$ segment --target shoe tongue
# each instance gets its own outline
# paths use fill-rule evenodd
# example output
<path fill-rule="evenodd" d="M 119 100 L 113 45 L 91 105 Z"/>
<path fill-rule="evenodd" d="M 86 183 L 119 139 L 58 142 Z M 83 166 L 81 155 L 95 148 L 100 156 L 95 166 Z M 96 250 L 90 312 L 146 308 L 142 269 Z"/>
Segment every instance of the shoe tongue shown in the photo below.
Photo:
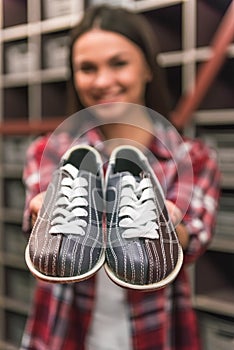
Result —
<path fill-rule="evenodd" d="M 76 168 L 76 167 L 69 163 L 68 163 L 64 166 L 63 167 L 63 171 L 68 174 L 74 179 L 78 177 L 84 176 L 87 177 L 90 175 L 90 172 L 86 170 L 80 169 L 80 170 Z M 95 175 L 91 173 L 91 176 L 93 176 Z"/>
<path fill-rule="evenodd" d="M 121 177 L 129 176 L 135 179 L 136 182 L 140 182 L 141 180 L 140 176 L 134 176 L 131 172 L 127 171 L 122 172 L 120 173 L 121 175 Z"/>
<path fill-rule="evenodd" d="M 69 163 L 68 163 L 64 165 L 62 169 L 63 171 L 64 172 L 70 175 L 72 178 L 76 178 L 78 174 L 78 169 L 76 167 Z"/>
<path fill-rule="evenodd" d="M 102 182 L 102 177 L 100 173 L 100 172 L 95 173 L 95 174 L 89 171 L 81 169 L 78 173 L 78 177 L 83 177 L 87 179 L 87 180 L 90 179 L 92 181 L 97 181 L 97 184 L 99 184 L 99 182 Z"/>
<path fill-rule="evenodd" d="M 132 176 L 133 178 L 133 174 L 129 171 L 126 171 L 118 173 L 123 177 L 124 176 Z"/>
<path fill-rule="evenodd" d="M 94 174 L 89 171 L 81 169 L 78 171 L 78 177 L 85 176 L 83 177 L 88 177 L 89 176 L 94 177 Z"/>

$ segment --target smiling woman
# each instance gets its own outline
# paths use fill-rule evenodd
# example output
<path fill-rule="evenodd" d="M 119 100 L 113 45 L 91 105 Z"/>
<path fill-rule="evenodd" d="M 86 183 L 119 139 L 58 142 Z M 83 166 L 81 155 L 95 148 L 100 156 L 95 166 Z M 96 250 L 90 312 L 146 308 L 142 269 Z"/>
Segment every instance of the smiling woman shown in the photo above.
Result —
<path fill-rule="evenodd" d="M 151 71 L 140 48 L 125 37 L 123 35 L 100 29 L 95 28 L 82 35 L 75 43 L 73 48 L 74 82 L 82 104 L 87 107 L 98 104 L 117 102 L 125 102 L 145 105 L 145 92 L 143 87 L 151 80 Z"/>
<path fill-rule="evenodd" d="M 100 58 L 106 59 L 103 63 L 99 61 L 99 65 L 106 63 L 112 72 L 118 71 L 130 79 L 134 79 L 127 71 L 131 67 L 135 69 L 137 64 L 135 61 L 141 62 L 142 66 L 141 68 L 144 72 L 142 78 L 134 77 L 142 80 L 141 103 L 145 103 L 149 107 L 167 117 L 171 108 L 170 103 L 170 99 L 164 75 L 164 72 L 158 64 L 156 58 L 160 50 L 157 40 L 149 24 L 142 15 L 133 13 L 122 8 L 110 8 L 104 5 L 90 8 L 86 12 L 85 16 L 79 25 L 71 31 L 70 69 L 74 77 L 74 70 L 81 67 L 78 61 L 82 60 L 81 56 L 80 48 L 89 50 L 89 58 L 91 61 L 84 62 L 83 71 L 87 72 L 92 71 L 91 77 L 97 69 L 95 77 L 100 71 L 100 67 L 94 67 Z M 76 79 L 70 81 L 68 92 L 68 113 L 71 114 L 85 107 L 82 102 L 74 84 Z M 116 41 L 116 47 L 114 50 L 112 39 Z M 86 42 L 85 38 L 89 39 L 89 46 Z M 102 74 L 99 79 L 103 79 Z"/>

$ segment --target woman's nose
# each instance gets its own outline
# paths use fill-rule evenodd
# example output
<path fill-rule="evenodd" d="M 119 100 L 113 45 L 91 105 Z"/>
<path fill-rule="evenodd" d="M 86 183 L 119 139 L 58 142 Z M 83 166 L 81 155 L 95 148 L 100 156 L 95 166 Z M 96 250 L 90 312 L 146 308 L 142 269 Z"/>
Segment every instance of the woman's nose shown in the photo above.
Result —
<path fill-rule="evenodd" d="M 97 72 L 94 83 L 95 85 L 95 87 L 101 88 L 105 88 L 112 84 L 113 80 L 113 75 L 110 70 L 105 68 L 106 69 L 102 69 Z"/>

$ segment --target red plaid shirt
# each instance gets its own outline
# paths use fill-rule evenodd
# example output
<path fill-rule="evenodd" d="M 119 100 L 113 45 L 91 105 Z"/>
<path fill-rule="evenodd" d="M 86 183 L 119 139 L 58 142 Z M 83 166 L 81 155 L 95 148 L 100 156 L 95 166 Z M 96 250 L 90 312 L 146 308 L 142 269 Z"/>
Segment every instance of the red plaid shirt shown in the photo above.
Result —
<path fill-rule="evenodd" d="M 191 306 L 190 289 L 186 269 L 186 264 L 194 261 L 204 252 L 212 237 L 219 193 L 219 172 L 217 168 L 214 152 L 199 141 L 184 140 L 180 145 L 172 131 L 161 130 L 160 141 L 156 136 L 151 146 L 152 158 L 150 162 L 161 182 L 167 198 L 176 203 L 181 210 L 186 212 L 183 221 L 187 228 L 190 235 L 190 242 L 185 254 L 184 264 L 176 280 L 170 285 L 163 289 L 152 292 L 140 292 L 132 290 L 127 291 L 129 321 L 131 325 L 132 342 L 134 350 L 196 350 L 200 349 L 199 339 L 195 314 Z M 93 312 L 95 299 L 95 276 L 83 282 L 67 285 L 53 284 L 38 282 L 35 289 L 35 296 L 24 334 L 21 349 L 34 350 L 85 350 L 85 340 Z M 24 179 L 26 187 L 26 205 L 23 226 L 24 232 L 30 233 L 28 202 L 38 193 L 45 190 L 51 178 L 52 173 L 58 165 L 61 155 L 75 142 L 65 134 L 59 134 L 56 139 L 56 143 L 47 144 L 49 136 L 42 137 L 34 141 L 27 152 L 27 159 L 24 171 Z M 105 162 L 108 158 L 98 130 L 92 129 L 77 142 L 89 144 L 97 148 L 103 156 Z M 182 149 L 188 150 L 189 158 L 183 156 L 183 152 L 177 157 Z M 178 158 L 175 162 L 172 158 L 172 153 Z M 192 191 L 186 189 L 192 184 Z M 167 139 L 167 148 L 163 143 Z M 186 165 L 189 160 L 191 168 Z M 189 198 L 185 198 L 186 193 Z"/>

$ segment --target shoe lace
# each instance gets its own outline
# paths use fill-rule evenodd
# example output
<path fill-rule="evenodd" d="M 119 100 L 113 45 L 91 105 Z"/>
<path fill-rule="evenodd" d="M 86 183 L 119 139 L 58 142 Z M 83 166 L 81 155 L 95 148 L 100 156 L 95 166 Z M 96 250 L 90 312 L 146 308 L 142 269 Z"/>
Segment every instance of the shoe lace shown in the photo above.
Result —
<path fill-rule="evenodd" d="M 156 211 L 155 196 L 153 188 L 152 183 L 149 177 L 145 177 L 138 182 L 136 181 L 135 177 L 129 174 L 123 176 L 121 186 L 120 206 L 119 216 L 120 220 L 119 222 L 119 226 L 124 229 L 123 236 L 125 238 L 138 238 L 142 237 L 146 238 L 155 239 L 159 238 L 158 229 L 159 227 L 156 221 L 157 216 Z"/>
<path fill-rule="evenodd" d="M 85 230 L 83 229 L 87 226 L 87 222 L 83 218 L 88 216 L 88 202 L 86 198 L 88 195 L 88 191 L 87 189 L 88 183 L 86 179 L 82 177 L 77 177 L 78 173 L 78 169 L 69 163 L 65 165 L 60 169 L 67 175 L 61 180 L 61 185 L 55 205 L 51 222 L 50 234 L 60 234 L 62 233 L 66 235 L 85 235 Z"/>

